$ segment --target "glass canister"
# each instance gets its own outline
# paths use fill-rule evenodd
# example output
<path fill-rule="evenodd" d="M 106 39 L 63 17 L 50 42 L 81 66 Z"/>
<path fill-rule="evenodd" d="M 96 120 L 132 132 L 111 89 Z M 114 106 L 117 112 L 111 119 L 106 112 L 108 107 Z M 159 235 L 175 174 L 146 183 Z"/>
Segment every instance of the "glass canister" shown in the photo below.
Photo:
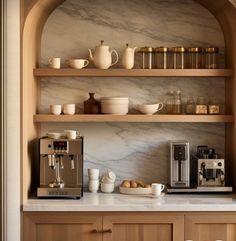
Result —
<path fill-rule="evenodd" d="M 220 48 L 214 47 L 206 47 L 208 48 L 204 48 L 204 59 L 203 57 L 205 68 L 208 69 L 214 69 L 218 68 L 219 49 Z"/>
<path fill-rule="evenodd" d="M 155 68 L 160 69 L 168 69 L 170 68 L 171 58 L 171 52 L 169 48 L 165 47 L 158 47 L 154 49 L 155 63 Z"/>
<path fill-rule="evenodd" d="M 203 97 L 198 97 L 197 99 L 195 113 L 198 114 L 207 114 L 208 112 L 207 104 L 207 100 Z"/>
<path fill-rule="evenodd" d="M 195 114 L 196 103 L 195 102 L 193 97 L 188 97 L 186 104 L 185 109 L 186 114 Z"/>
<path fill-rule="evenodd" d="M 172 48 L 173 54 L 173 68 L 176 69 L 185 69 L 186 67 L 186 50 L 188 50 L 184 47 L 174 47 Z"/>
<path fill-rule="evenodd" d="M 217 102 L 216 98 L 211 98 L 211 99 L 208 106 L 208 110 L 209 114 L 213 115 L 216 114 L 214 115 L 220 114 L 220 105 L 218 101 Z"/>
<path fill-rule="evenodd" d="M 141 47 L 139 51 L 137 52 L 141 54 L 142 54 L 142 69 L 152 69 L 153 67 L 153 48 L 151 47 Z"/>
<path fill-rule="evenodd" d="M 187 49 L 188 53 L 188 67 L 191 69 L 200 69 L 202 65 L 202 48 L 196 47 L 191 47 Z"/>

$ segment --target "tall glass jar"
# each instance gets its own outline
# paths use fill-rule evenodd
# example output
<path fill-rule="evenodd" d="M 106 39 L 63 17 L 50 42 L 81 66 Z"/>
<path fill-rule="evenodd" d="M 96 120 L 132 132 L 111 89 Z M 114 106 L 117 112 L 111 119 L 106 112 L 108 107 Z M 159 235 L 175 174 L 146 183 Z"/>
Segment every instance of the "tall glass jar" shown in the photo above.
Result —
<path fill-rule="evenodd" d="M 152 47 L 141 47 L 139 51 L 137 52 L 140 53 L 142 56 L 142 69 L 151 69 L 153 68 L 153 64 L 154 60 L 153 55 L 154 54 L 153 49 Z"/>
<path fill-rule="evenodd" d="M 188 50 L 184 47 L 174 47 L 172 48 L 173 54 L 173 68 L 176 69 L 185 69 L 186 67 L 186 50 Z"/>
<path fill-rule="evenodd" d="M 213 47 L 209 47 L 204 49 L 204 64 L 206 69 L 214 69 L 218 68 L 219 49 L 220 48 Z"/>
<path fill-rule="evenodd" d="M 155 68 L 160 69 L 169 69 L 170 67 L 171 60 L 170 55 L 171 53 L 169 48 L 165 47 L 158 47 L 154 49 L 155 57 Z"/>
<path fill-rule="evenodd" d="M 192 47 L 188 48 L 188 68 L 193 69 L 200 69 L 202 65 L 201 61 L 202 59 L 202 48 L 196 47 Z"/>

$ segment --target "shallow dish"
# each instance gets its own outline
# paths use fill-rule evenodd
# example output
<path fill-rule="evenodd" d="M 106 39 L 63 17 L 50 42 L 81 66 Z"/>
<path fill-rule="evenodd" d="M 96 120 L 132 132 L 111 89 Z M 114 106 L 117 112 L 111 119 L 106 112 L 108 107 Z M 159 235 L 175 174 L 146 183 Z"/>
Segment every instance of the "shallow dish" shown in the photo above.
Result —
<path fill-rule="evenodd" d="M 151 187 L 145 188 L 139 187 L 141 188 L 131 188 L 119 187 L 119 192 L 123 194 L 134 195 L 146 195 L 150 194 L 150 196 L 152 191 Z"/>
<path fill-rule="evenodd" d="M 50 138 L 55 139 L 65 139 L 66 137 L 66 135 L 64 133 L 50 132 L 48 134 L 47 132 L 47 136 Z"/>

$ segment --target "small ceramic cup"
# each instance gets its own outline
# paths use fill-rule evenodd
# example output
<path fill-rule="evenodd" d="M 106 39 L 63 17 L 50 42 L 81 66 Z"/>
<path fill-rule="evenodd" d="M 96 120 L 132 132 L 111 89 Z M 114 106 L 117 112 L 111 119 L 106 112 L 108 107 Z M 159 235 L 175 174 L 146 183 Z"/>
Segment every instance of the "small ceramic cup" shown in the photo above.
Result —
<path fill-rule="evenodd" d="M 80 69 L 84 68 L 85 67 L 89 64 L 89 61 L 85 59 L 71 59 L 66 62 L 71 68 Z"/>
<path fill-rule="evenodd" d="M 62 111 L 62 106 L 60 105 L 50 105 L 50 113 L 56 115 L 60 115 Z"/>
<path fill-rule="evenodd" d="M 75 104 L 64 104 L 63 107 L 63 114 L 70 115 L 74 115 L 75 113 Z"/>
<path fill-rule="evenodd" d="M 114 183 L 101 183 L 101 191 L 105 193 L 112 193 L 114 190 L 114 185 L 115 187 Z"/>
<path fill-rule="evenodd" d="M 60 69 L 61 61 L 61 59 L 59 58 L 49 58 L 48 63 L 49 61 L 49 67 L 52 68 L 56 69 Z"/>
<path fill-rule="evenodd" d="M 99 169 L 88 169 L 88 176 L 90 180 L 99 180 Z"/>
<path fill-rule="evenodd" d="M 64 130 L 64 131 L 66 134 L 67 138 L 72 140 L 77 138 L 78 135 L 79 137 L 79 132 L 75 130 Z"/>
<path fill-rule="evenodd" d="M 164 190 L 165 186 L 165 185 L 158 183 L 152 183 L 151 188 L 152 186 L 152 195 L 161 195 L 161 192 Z"/>
<path fill-rule="evenodd" d="M 96 193 L 99 189 L 99 180 L 89 180 L 88 187 L 89 191 L 93 193 Z"/>

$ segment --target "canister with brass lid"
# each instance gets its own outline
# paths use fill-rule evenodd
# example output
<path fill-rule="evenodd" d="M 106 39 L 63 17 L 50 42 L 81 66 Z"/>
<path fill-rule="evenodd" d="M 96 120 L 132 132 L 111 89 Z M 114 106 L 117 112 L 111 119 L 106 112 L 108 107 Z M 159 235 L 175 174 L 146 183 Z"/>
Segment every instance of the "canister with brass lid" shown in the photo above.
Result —
<path fill-rule="evenodd" d="M 179 47 L 174 47 L 172 48 L 173 54 L 173 68 L 176 69 L 185 69 L 186 67 L 186 50 L 188 50 L 184 47 L 183 47 L 177 46 Z"/>
<path fill-rule="evenodd" d="M 142 55 L 142 68 L 145 69 L 152 69 L 153 67 L 153 49 L 154 48 L 150 47 L 144 46 L 146 47 L 141 47 L 138 52 L 139 53 Z"/>
<path fill-rule="evenodd" d="M 219 52 L 219 48 L 217 47 L 206 47 L 208 48 L 204 48 L 204 64 L 206 69 L 214 69 L 218 68 L 218 62 Z"/>
<path fill-rule="evenodd" d="M 170 48 L 166 47 L 158 47 L 154 49 L 155 63 L 155 68 L 160 69 L 166 69 L 170 68 L 171 60 L 171 53 Z"/>
<path fill-rule="evenodd" d="M 198 47 L 190 47 L 187 49 L 188 53 L 188 68 L 193 69 L 200 69 L 202 65 L 202 48 Z"/>

